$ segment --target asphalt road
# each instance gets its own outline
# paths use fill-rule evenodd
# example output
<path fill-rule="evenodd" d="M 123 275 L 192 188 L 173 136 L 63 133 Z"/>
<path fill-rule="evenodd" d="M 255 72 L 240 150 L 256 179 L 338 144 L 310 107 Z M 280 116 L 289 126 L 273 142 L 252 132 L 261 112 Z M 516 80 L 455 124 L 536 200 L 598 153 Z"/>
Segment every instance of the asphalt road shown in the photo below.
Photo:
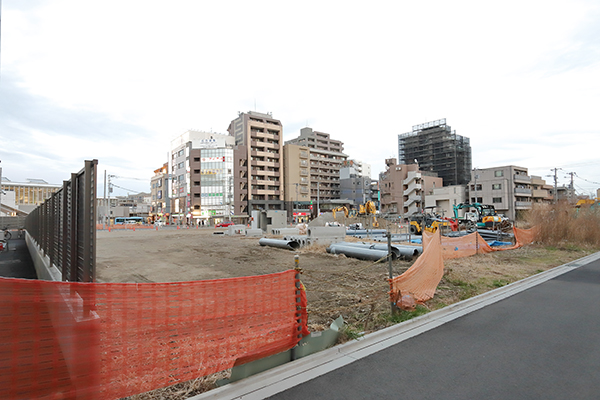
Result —
<path fill-rule="evenodd" d="M 273 399 L 418 399 L 600 399 L 600 259 L 524 291 L 412 338 L 273 396 Z"/>
<path fill-rule="evenodd" d="M 37 279 L 37 275 L 30 255 L 26 245 L 25 239 L 16 239 L 17 234 L 13 231 L 13 238 L 8 241 L 8 250 L 0 252 L 0 277 L 20 278 L 31 279 Z"/>

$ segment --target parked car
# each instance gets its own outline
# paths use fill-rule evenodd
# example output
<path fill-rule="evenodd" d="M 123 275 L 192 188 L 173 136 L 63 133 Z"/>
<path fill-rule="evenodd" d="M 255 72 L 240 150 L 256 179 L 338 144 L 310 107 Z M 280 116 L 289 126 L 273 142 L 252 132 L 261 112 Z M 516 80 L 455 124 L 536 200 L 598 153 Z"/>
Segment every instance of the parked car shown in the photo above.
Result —
<path fill-rule="evenodd" d="M 235 224 L 231 221 L 223 221 L 223 222 L 216 224 L 215 227 L 227 227 Z"/>

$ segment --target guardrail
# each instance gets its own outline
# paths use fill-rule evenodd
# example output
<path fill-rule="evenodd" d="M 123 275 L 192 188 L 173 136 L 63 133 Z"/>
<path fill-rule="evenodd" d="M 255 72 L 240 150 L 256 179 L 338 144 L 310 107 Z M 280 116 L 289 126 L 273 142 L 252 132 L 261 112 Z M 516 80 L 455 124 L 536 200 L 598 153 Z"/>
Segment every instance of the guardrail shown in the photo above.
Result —
<path fill-rule="evenodd" d="M 97 160 L 87 160 L 83 169 L 77 173 L 71 174 L 71 179 L 63 182 L 63 187 L 41 205 L 31 212 L 25 221 L 25 228 L 30 237 L 49 260 L 50 266 L 56 267 L 61 273 L 62 281 L 81 282 L 95 282 L 96 242 L 96 226 L 95 222 L 96 208 Z"/>

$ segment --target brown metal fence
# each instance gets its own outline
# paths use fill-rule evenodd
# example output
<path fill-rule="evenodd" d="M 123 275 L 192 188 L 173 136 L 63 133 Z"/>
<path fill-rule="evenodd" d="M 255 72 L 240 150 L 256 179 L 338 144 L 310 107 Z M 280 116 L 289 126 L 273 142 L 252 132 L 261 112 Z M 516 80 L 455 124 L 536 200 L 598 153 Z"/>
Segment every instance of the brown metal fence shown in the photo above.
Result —
<path fill-rule="evenodd" d="M 96 210 L 97 160 L 87 160 L 82 170 L 71 175 L 71 179 L 63 182 L 63 187 L 49 199 L 30 213 L 25 222 L 25 227 L 30 236 L 34 239 L 53 264 L 62 272 L 62 280 L 74 282 L 95 282 L 96 238 L 95 220 Z"/>

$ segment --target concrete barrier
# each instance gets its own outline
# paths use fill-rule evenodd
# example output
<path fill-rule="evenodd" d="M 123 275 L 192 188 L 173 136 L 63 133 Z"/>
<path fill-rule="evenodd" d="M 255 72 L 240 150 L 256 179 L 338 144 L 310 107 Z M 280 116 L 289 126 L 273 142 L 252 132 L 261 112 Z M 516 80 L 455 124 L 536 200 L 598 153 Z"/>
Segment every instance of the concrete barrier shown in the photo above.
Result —
<path fill-rule="evenodd" d="M 246 232 L 246 236 L 251 237 L 262 237 L 264 234 L 265 233 L 261 230 L 263 229 L 248 229 L 247 227 Z"/>
<path fill-rule="evenodd" d="M 317 243 L 322 244 L 328 244 L 341 242 L 345 240 L 346 230 L 344 226 L 330 226 L 326 227 L 308 227 L 308 237 L 311 244 Z"/>
<path fill-rule="evenodd" d="M 240 225 L 242 224 L 238 225 L 232 225 L 228 226 L 227 235 L 231 236 L 238 235 L 246 235 L 246 229 L 247 229 L 246 225 Z"/>
<path fill-rule="evenodd" d="M 62 273 L 55 265 L 51 264 L 50 259 L 43 251 L 41 248 L 30 235 L 26 232 L 25 240 L 35 268 L 39 280 L 62 281 Z"/>
<path fill-rule="evenodd" d="M 299 229 L 297 228 L 275 228 L 273 229 L 272 230 L 272 234 L 275 235 L 299 235 Z"/>

